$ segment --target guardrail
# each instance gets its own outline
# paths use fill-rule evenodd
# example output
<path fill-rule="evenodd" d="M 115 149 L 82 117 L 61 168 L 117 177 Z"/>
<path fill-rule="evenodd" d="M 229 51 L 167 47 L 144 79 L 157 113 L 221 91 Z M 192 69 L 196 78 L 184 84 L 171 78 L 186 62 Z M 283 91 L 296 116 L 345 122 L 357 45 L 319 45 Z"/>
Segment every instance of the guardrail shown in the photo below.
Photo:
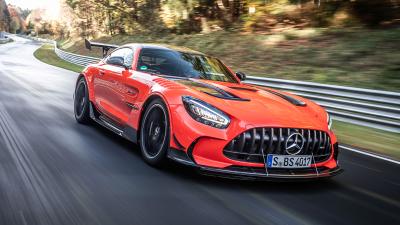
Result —
<path fill-rule="evenodd" d="M 313 100 L 323 107 L 337 120 L 365 126 L 389 131 L 393 132 L 400 133 L 400 93 L 357 88 L 307 82 L 258 77 L 248 77 L 247 83 L 274 88 L 290 92 L 299 96 Z"/>
<path fill-rule="evenodd" d="M 314 101 L 325 108 L 332 115 L 333 119 L 350 123 L 393 132 L 400 133 L 400 93 L 367 89 L 322 84 L 309 82 L 295 81 L 260 77 L 248 76 L 246 83 L 278 89 L 286 91 Z M 89 57 L 75 54 L 64 51 L 58 48 L 56 42 L 50 41 L 55 47 L 55 53 L 62 59 L 74 64 L 84 66 L 98 62 L 100 58 Z M 44 41 L 49 43 L 49 39 Z M 43 41 L 42 40 L 35 38 L 39 41 Z"/>
<path fill-rule="evenodd" d="M 4 44 L 12 41 L 8 39 L 0 39 L 0 44 Z"/>
<path fill-rule="evenodd" d="M 71 63 L 82 66 L 86 66 L 90 64 L 96 63 L 100 61 L 100 58 L 98 58 L 86 56 L 79 55 L 64 51 L 58 48 L 56 42 L 54 45 L 55 53 L 62 59 Z"/>
<path fill-rule="evenodd" d="M 29 36 L 23 35 L 17 35 L 17 36 L 40 42 L 52 44 L 54 45 L 54 50 L 57 56 L 66 61 L 77 65 L 83 66 L 87 66 L 87 65 L 99 62 L 102 59 L 98 58 L 80 55 L 64 51 L 58 48 L 57 43 L 56 41 L 52 40 L 44 39 L 36 37 Z"/>
<path fill-rule="evenodd" d="M 0 44 L 4 44 L 9 42 L 12 41 L 12 40 L 8 38 L 6 34 L 7 34 L 6 32 L 2 31 L 0 31 Z"/>

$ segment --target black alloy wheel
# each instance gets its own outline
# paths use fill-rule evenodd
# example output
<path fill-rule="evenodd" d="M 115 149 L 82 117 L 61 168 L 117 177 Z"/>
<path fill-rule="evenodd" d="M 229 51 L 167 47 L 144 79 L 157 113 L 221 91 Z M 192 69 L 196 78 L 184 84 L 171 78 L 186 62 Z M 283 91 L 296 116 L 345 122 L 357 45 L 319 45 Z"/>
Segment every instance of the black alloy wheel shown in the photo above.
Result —
<path fill-rule="evenodd" d="M 81 77 L 78 81 L 76 87 L 74 99 L 74 110 L 75 118 L 79 124 L 80 123 L 86 124 L 90 122 L 89 107 L 89 95 L 87 85 L 84 77 Z"/>
<path fill-rule="evenodd" d="M 170 138 L 169 136 L 170 132 L 168 111 L 163 101 L 159 99 L 155 99 L 147 107 L 143 116 L 140 131 L 140 145 L 142 154 L 145 161 L 151 165 L 156 166 L 160 166 L 165 163 L 166 159 L 166 155 L 168 150 Z"/>

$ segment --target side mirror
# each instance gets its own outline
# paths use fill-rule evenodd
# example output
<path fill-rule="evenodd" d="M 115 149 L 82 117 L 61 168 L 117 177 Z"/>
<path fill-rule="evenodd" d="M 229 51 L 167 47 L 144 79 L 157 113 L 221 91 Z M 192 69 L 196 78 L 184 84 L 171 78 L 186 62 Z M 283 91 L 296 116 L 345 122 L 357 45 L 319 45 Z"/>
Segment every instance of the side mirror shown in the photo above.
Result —
<path fill-rule="evenodd" d="M 112 65 L 123 67 L 126 69 L 130 69 L 129 68 L 126 64 L 125 66 L 124 58 L 119 56 L 113 56 L 115 57 L 111 57 L 107 59 L 106 63 Z"/>
<path fill-rule="evenodd" d="M 242 72 L 238 72 L 240 71 L 236 72 L 236 76 L 238 77 L 240 81 L 242 81 L 246 80 L 246 74 Z"/>

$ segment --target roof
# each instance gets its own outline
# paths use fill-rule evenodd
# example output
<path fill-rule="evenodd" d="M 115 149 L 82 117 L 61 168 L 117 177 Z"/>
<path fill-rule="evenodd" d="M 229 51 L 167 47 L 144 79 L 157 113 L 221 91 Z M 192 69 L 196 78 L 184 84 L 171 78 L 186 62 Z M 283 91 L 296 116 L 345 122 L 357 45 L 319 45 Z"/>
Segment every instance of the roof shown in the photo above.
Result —
<path fill-rule="evenodd" d="M 195 54 L 201 55 L 205 55 L 205 54 L 191 49 L 186 47 L 176 46 L 164 44 L 150 43 L 134 43 L 130 44 L 123 45 L 125 46 L 129 46 L 134 47 L 138 46 L 144 49 L 162 49 L 175 51 L 180 52 Z"/>

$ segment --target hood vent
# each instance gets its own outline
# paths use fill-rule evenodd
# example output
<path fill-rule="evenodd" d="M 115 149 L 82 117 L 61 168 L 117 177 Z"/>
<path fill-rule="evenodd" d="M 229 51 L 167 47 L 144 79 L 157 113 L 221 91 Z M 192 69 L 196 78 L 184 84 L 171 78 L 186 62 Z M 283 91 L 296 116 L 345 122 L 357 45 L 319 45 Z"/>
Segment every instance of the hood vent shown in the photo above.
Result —
<path fill-rule="evenodd" d="M 240 97 L 233 94 L 215 86 L 210 84 L 205 83 L 192 79 L 189 79 L 185 80 L 174 81 L 185 85 L 186 85 L 196 90 L 215 97 L 223 99 L 241 101 L 251 101 L 248 99 L 240 98 Z"/>
<path fill-rule="evenodd" d="M 290 96 L 286 95 L 283 94 L 272 90 L 267 89 L 263 89 L 263 90 L 273 94 L 282 98 L 294 105 L 299 106 L 303 106 L 303 107 L 307 105 L 306 103 L 300 100 L 294 98 Z"/>
<path fill-rule="evenodd" d="M 252 92 L 257 92 L 258 90 L 250 88 L 242 87 L 230 87 L 231 89 L 240 90 Z"/>

